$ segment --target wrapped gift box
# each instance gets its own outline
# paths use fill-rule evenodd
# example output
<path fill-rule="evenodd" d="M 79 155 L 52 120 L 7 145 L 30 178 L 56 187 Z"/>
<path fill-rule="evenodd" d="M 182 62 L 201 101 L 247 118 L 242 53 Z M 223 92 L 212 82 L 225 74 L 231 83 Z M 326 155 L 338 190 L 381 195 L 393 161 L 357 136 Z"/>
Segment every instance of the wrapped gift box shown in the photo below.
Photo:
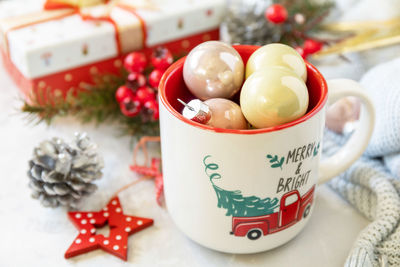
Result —
<path fill-rule="evenodd" d="M 161 45 L 166 46 L 175 55 L 181 55 L 187 52 L 199 43 L 209 40 L 215 40 L 219 38 L 219 25 L 223 17 L 226 4 L 224 0 L 126 0 L 120 6 L 118 1 L 108 1 L 109 4 L 93 6 L 79 9 L 63 8 L 51 10 L 43 10 L 43 1 L 37 1 L 33 4 L 27 5 L 25 1 L 7 2 L 0 3 L 1 52 L 3 57 L 3 62 L 10 74 L 25 94 L 29 94 L 32 90 L 45 89 L 64 94 L 71 89 L 82 87 L 87 83 L 91 83 L 93 75 L 101 73 L 119 73 L 122 63 L 123 55 L 129 52 L 139 50 L 149 55 L 154 47 Z"/>

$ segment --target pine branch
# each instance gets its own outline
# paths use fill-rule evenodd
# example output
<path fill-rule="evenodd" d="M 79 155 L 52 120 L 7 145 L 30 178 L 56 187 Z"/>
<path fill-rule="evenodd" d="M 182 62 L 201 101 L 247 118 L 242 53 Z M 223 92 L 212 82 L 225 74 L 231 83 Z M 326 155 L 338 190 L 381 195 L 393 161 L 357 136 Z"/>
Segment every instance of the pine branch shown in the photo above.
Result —
<path fill-rule="evenodd" d="M 159 136 L 159 126 L 158 121 L 146 120 L 141 116 L 138 116 L 130 118 L 123 115 L 120 111 L 119 106 L 115 99 L 115 93 L 118 87 L 126 83 L 127 73 L 124 72 L 119 75 L 101 75 L 93 77 L 94 85 L 85 84 L 85 88 L 80 88 L 78 92 L 69 91 L 65 97 L 57 96 L 49 90 L 43 91 L 38 90 L 36 93 L 30 96 L 29 101 L 25 101 L 22 108 L 23 112 L 28 114 L 28 119 L 35 123 L 45 122 L 50 124 L 55 117 L 60 117 L 73 116 L 83 123 L 94 122 L 98 124 L 106 122 L 118 122 L 121 135 L 131 135 L 139 138 L 144 135 Z"/>

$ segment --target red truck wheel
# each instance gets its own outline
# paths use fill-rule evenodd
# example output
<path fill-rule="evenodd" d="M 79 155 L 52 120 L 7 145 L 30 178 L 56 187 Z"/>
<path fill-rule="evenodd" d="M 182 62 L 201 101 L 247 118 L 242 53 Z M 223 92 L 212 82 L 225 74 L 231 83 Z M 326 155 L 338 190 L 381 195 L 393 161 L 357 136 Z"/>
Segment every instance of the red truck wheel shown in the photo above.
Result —
<path fill-rule="evenodd" d="M 251 230 L 247 233 L 247 237 L 251 240 L 255 240 L 261 237 L 262 233 L 260 229 L 253 229 Z"/>

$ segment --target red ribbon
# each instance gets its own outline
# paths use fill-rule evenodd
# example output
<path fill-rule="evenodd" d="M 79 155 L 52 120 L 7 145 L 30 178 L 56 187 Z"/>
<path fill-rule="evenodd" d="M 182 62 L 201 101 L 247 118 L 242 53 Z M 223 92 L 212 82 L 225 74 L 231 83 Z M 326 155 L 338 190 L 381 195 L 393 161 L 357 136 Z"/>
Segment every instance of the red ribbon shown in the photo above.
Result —
<path fill-rule="evenodd" d="M 53 10 L 69 8 L 76 10 L 76 13 L 80 15 L 83 20 L 102 21 L 108 22 L 112 24 L 114 28 L 115 32 L 115 39 L 117 47 L 118 55 L 122 55 L 122 46 L 118 26 L 116 22 L 109 16 L 105 17 L 95 17 L 90 15 L 84 14 L 80 12 L 80 8 L 69 4 L 63 3 L 58 2 L 53 0 L 47 0 L 44 5 L 44 10 Z M 147 38 L 147 28 L 145 20 L 136 12 L 137 8 L 125 4 L 117 4 L 116 6 L 129 12 L 135 16 L 139 21 L 141 26 L 142 34 L 142 48 L 146 48 Z M 111 0 L 106 0 L 105 3 L 109 2 Z"/>

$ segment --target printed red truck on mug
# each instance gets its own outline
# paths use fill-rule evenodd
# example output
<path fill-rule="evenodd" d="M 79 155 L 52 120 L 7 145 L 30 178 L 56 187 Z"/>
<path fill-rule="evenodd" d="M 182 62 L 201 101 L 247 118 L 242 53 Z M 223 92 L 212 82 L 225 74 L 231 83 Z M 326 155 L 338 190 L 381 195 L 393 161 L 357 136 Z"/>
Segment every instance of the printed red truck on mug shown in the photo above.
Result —
<path fill-rule="evenodd" d="M 314 186 L 306 193 L 301 198 L 298 190 L 291 191 L 283 195 L 280 202 L 279 211 L 277 212 L 265 215 L 252 217 L 232 217 L 232 234 L 236 236 L 246 236 L 251 240 L 255 240 L 264 235 L 272 234 L 288 228 L 309 215 L 314 196 L 315 186 Z"/>

